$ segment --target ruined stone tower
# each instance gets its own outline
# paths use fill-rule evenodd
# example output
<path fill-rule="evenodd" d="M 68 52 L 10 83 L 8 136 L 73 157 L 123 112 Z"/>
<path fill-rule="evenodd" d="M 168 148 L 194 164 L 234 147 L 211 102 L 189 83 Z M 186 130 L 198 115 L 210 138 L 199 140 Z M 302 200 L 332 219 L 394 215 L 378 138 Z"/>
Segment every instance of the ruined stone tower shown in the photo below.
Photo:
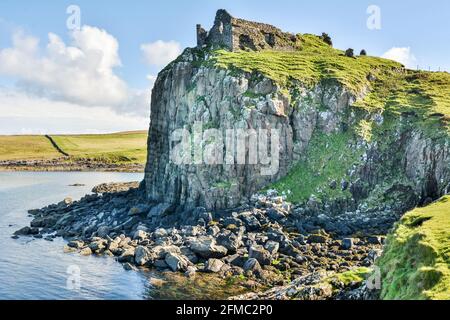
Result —
<path fill-rule="evenodd" d="M 221 9 L 217 12 L 214 24 L 208 33 L 201 25 L 197 25 L 197 45 L 200 49 L 204 47 L 223 48 L 230 51 L 247 50 L 257 51 L 267 49 L 282 51 L 292 51 L 300 48 L 300 38 L 293 34 L 284 32 L 277 28 L 271 25 L 249 21 L 232 17 L 226 10 Z"/>

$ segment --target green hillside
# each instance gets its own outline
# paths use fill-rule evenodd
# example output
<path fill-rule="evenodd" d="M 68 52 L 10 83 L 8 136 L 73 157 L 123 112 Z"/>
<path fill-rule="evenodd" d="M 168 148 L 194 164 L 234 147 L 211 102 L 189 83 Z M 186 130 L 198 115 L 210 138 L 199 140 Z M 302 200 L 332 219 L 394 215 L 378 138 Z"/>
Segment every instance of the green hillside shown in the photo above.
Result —
<path fill-rule="evenodd" d="M 64 161 L 72 161 L 86 159 L 106 163 L 135 163 L 144 164 L 146 160 L 147 148 L 147 131 L 134 131 L 109 134 L 95 135 L 52 135 L 51 138 L 63 152 L 69 154 Z M 49 139 L 44 136 L 0 136 L 0 161 L 17 160 L 48 160 L 65 157 L 52 145 Z"/>
<path fill-rule="evenodd" d="M 435 203 L 423 208 L 418 208 L 407 213 L 396 226 L 395 231 L 387 238 L 387 245 L 384 253 L 377 263 L 382 273 L 382 299 L 423 299 L 450 300 L 450 196 L 446 196 Z"/>

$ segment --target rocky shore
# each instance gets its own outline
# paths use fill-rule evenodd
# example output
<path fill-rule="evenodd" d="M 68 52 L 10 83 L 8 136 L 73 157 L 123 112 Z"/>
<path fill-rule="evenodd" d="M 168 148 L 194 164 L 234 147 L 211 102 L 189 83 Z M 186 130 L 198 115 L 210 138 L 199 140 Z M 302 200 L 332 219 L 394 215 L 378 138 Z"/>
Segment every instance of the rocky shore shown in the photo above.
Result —
<path fill-rule="evenodd" d="M 319 213 L 311 207 L 294 207 L 274 191 L 253 196 L 249 203 L 233 210 L 210 212 L 203 208 L 196 208 L 187 212 L 176 212 L 169 204 L 148 205 L 142 195 L 142 188 L 136 183 L 126 184 L 102 185 L 93 189 L 96 193 L 86 196 L 79 201 L 68 199 L 41 209 L 28 211 L 33 218 L 30 226 L 17 231 L 13 237 L 28 236 L 50 240 L 60 236 L 68 239 L 65 252 L 77 252 L 82 255 L 105 255 L 113 257 L 128 270 L 140 268 L 155 268 L 161 271 L 183 273 L 187 277 L 195 277 L 199 273 L 208 273 L 227 280 L 238 279 L 246 283 L 253 292 L 240 298 L 251 299 L 265 298 L 272 299 L 300 299 L 311 300 L 341 297 L 362 298 L 363 294 L 350 294 L 362 284 L 343 280 L 339 275 L 370 267 L 381 253 L 385 235 L 395 221 L 395 216 L 390 212 L 347 213 L 331 216 L 323 212 Z M 273 288 L 266 292 L 262 292 L 263 288 Z"/>
<path fill-rule="evenodd" d="M 96 161 L 92 161 L 88 159 L 80 159 L 74 160 L 67 158 L 58 158 L 60 159 L 44 160 L 14 160 L 0 161 L 0 171 L 33 171 L 56 172 L 65 172 L 69 171 L 80 172 L 91 172 L 95 171 L 108 172 L 128 172 L 132 173 L 144 171 L 144 165 L 135 163 L 108 163 Z"/>

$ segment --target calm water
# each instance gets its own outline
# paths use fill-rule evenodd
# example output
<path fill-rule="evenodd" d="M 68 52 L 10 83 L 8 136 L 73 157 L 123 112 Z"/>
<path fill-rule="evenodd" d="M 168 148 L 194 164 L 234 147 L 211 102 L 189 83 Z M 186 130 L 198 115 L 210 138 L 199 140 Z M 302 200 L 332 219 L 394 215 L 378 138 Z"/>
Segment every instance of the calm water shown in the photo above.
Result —
<path fill-rule="evenodd" d="M 143 179 L 143 174 L 113 173 L 0 173 L 0 299 L 139 299 L 148 297 L 148 275 L 140 272 L 126 272 L 121 265 L 110 258 L 102 257 L 82 257 L 77 254 L 67 254 L 63 252 L 64 240 L 56 239 L 52 242 L 41 239 L 22 238 L 18 240 L 10 239 L 13 232 L 18 229 L 29 224 L 31 219 L 27 214 L 27 209 L 38 208 L 60 201 L 66 197 L 71 197 L 76 200 L 89 193 L 93 186 L 106 182 L 120 182 L 137 181 Z M 67 285 L 69 275 L 67 270 L 80 270 L 80 290 L 70 290 Z M 76 183 L 86 185 L 82 187 L 72 187 L 68 186 Z"/>

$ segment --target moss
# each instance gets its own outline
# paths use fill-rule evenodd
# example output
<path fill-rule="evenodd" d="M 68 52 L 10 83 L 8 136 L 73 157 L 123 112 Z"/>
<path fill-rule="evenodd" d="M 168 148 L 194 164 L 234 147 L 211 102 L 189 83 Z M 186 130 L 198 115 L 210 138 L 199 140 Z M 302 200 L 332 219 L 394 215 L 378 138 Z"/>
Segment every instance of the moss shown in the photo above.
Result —
<path fill-rule="evenodd" d="M 339 280 L 341 282 L 346 286 L 348 286 L 352 284 L 353 283 L 362 283 L 367 277 L 370 273 L 371 269 L 364 267 L 360 267 L 355 269 L 347 271 L 348 272 L 339 273 L 335 275 L 335 279 Z"/>
<path fill-rule="evenodd" d="M 377 263 L 381 270 L 382 278 L 382 287 L 381 298 L 386 299 L 414 300 L 419 299 L 450 299 L 450 236 L 448 230 L 450 230 L 450 196 L 446 196 L 435 203 L 423 208 L 417 208 L 407 213 L 396 226 L 394 232 L 389 235 L 384 253 Z"/>
<path fill-rule="evenodd" d="M 325 279 L 326 282 L 330 283 L 334 286 L 333 284 L 337 282 L 338 282 L 342 284 L 346 287 L 356 283 L 356 284 L 361 283 L 366 280 L 366 279 L 370 274 L 373 271 L 369 268 L 363 267 L 359 267 L 345 272 L 339 273 L 337 273 Z"/>
<path fill-rule="evenodd" d="M 372 132 L 373 122 L 372 122 L 365 120 L 361 120 L 357 126 L 356 129 L 357 134 L 365 141 L 367 142 L 371 142 L 372 138 Z"/>

